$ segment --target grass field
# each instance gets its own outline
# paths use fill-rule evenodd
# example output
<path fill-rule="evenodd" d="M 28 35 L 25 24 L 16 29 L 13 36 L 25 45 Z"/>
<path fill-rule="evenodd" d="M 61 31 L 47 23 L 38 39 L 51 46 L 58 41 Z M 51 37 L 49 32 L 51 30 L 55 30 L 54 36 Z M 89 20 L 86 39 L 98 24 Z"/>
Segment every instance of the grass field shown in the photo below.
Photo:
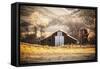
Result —
<path fill-rule="evenodd" d="M 23 63 L 34 63 L 47 62 L 51 62 L 66 61 L 70 61 L 85 60 L 91 60 L 95 58 L 95 46 L 93 45 L 88 45 L 82 46 L 82 44 L 80 48 L 80 45 L 67 45 L 55 47 L 53 47 L 46 45 L 45 46 L 34 44 L 22 43 L 21 41 L 20 46 L 20 62 Z"/>

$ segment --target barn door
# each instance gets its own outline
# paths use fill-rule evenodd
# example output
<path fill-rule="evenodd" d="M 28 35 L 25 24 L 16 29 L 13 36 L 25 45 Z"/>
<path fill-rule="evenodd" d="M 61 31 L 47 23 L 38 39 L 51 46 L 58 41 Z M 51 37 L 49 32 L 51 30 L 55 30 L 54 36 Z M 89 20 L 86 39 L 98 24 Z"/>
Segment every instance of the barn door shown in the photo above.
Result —
<path fill-rule="evenodd" d="M 55 46 L 63 46 L 64 44 L 64 36 L 62 36 L 62 32 L 57 32 L 57 36 L 55 36 Z"/>

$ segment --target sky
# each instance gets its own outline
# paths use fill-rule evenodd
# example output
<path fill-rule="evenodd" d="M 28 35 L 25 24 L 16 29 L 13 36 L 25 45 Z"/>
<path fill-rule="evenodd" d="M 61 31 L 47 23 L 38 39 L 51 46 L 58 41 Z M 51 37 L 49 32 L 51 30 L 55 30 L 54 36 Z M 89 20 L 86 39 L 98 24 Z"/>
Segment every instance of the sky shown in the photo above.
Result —
<path fill-rule="evenodd" d="M 72 25 L 77 25 L 85 27 L 83 26 L 85 26 L 84 21 L 85 23 L 84 18 L 83 16 L 80 16 L 80 9 L 81 11 L 81 12 L 87 9 L 70 8 L 64 8 L 52 7 L 48 7 L 32 6 L 21 6 L 20 11 L 21 15 L 20 16 L 20 22 L 24 22 L 22 21 L 30 23 L 31 25 L 29 26 L 30 32 L 33 32 L 33 28 L 31 30 L 31 27 L 36 27 L 39 28 L 41 26 L 45 28 L 43 30 L 45 31 L 44 36 L 48 36 L 52 34 L 52 33 L 58 31 L 56 30 L 60 30 L 65 31 L 65 32 L 70 34 L 71 32 L 71 28 L 76 28 Z M 38 34 L 36 35 L 40 36 L 40 32 L 38 28 Z"/>

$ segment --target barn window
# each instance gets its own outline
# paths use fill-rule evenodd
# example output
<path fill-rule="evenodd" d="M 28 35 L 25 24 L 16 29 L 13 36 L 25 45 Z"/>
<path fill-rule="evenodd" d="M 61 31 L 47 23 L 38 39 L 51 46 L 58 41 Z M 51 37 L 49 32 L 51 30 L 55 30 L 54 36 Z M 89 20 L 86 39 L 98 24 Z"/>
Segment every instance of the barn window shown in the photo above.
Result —
<path fill-rule="evenodd" d="M 62 36 L 62 32 L 57 32 L 57 36 Z"/>

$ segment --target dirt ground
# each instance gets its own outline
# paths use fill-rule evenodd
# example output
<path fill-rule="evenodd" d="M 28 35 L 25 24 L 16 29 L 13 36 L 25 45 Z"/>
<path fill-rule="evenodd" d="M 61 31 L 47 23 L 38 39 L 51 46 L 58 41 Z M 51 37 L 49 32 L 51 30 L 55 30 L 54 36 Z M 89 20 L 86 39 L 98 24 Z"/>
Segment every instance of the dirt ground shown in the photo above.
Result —
<path fill-rule="evenodd" d="M 22 43 L 21 41 L 20 46 L 20 63 L 34 63 L 47 62 L 51 62 L 66 61 L 71 61 L 86 60 L 91 60 L 95 58 L 95 46 L 93 45 L 85 45 L 83 46 L 84 45 L 79 46 L 81 45 L 72 45 L 74 44 L 69 45 L 59 46 L 55 47 L 57 46 L 54 47 L 46 45 L 45 46 L 34 44 Z"/>

